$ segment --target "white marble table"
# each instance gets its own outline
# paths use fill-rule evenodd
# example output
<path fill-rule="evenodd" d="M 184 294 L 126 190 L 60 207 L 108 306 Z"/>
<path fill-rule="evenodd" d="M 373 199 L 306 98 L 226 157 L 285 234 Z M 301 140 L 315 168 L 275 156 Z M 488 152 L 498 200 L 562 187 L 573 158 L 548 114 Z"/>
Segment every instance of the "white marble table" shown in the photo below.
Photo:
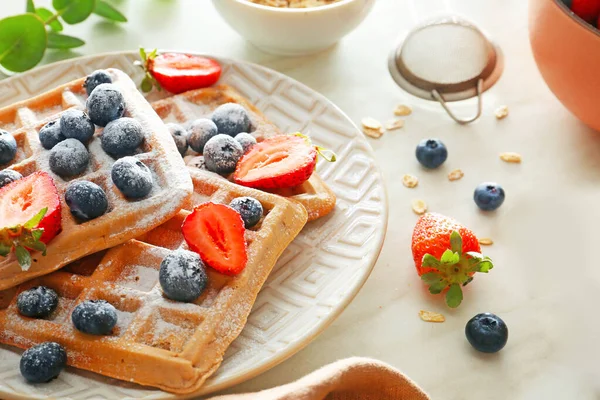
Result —
<path fill-rule="evenodd" d="M 114 0 L 131 21 L 118 27 L 97 20 L 68 28 L 67 33 L 78 34 L 89 43 L 77 53 L 47 55 L 45 63 L 62 57 L 129 49 L 139 46 L 194 50 L 255 62 L 286 73 L 327 96 L 356 121 L 367 115 L 386 121 L 397 103 L 411 104 L 414 109 L 404 129 L 371 141 L 388 186 L 390 217 L 386 241 L 374 272 L 362 291 L 337 321 L 304 350 L 268 372 L 227 392 L 259 390 L 288 382 L 337 359 L 355 355 L 375 357 L 402 369 L 436 399 L 600 399 L 600 374 L 595 360 L 600 358 L 598 306 L 600 279 L 595 246 L 600 237 L 597 227 L 600 216 L 600 135 L 589 130 L 568 114 L 545 86 L 535 67 L 527 38 L 527 5 L 525 0 L 419 0 L 416 10 L 405 0 L 379 0 L 366 22 L 336 47 L 317 55 L 292 59 L 263 54 L 240 38 L 218 16 L 208 0 Z M 505 74 L 496 86 L 485 95 L 484 116 L 475 124 L 460 126 L 451 121 L 437 104 L 413 99 L 394 85 L 386 69 L 386 57 L 397 36 L 419 19 L 444 11 L 447 7 L 478 23 L 494 37 L 506 53 Z M 496 244 L 485 249 L 497 264 L 490 275 L 478 277 L 465 293 L 465 302 L 453 312 L 425 291 L 415 273 L 410 252 L 410 239 L 416 218 L 409 205 L 412 198 L 424 198 L 432 210 L 451 215 L 473 228 L 479 235 L 492 237 Z M 474 314 L 486 311 L 497 313 L 506 320 L 511 334 L 506 349 L 495 355 L 481 355 L 471 349 L 464 336 L 464 325 Z M 419 139 L 438 136 L 447 143 L 451 156 L 440 172 L 424 172 L 414 159 L 414 148 Z M 504 184 L 508 199 L 499 211 L 488 215 L 478 212 L 471 198 L 475 185 L 490 179 Z M 416 313 L 422 309 L 442 311 L 448 319 L 443 325 L 420 322 Z M 515 151 L 523 154 L 523 165 L 503 164 L 497 157 L 502 151 Z M 0 17 L 22 11 L 25 1 L 3 1 Z M 403 188 L 399 176 L 411 172 L 422 180 L 416 189 Z M 499 122 L 492 112 L 500 104 L 508 104 L 511 116 Z M 461 167 L 466 176 L 458 182 L 448 182 L 446 172 Z M 457 105 L 458 111 L 471 112 L 472 103 Z"/>

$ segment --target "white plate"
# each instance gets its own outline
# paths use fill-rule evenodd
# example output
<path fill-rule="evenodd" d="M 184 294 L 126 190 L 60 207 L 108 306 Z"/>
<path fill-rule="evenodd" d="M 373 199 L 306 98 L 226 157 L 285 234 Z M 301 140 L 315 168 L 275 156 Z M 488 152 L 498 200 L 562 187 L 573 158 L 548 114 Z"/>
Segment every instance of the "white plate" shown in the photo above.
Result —
<path fill-rule="evenodd" d="M 367 279 L 378 257 L 385 235 L 388 215 L 385 188 L 370 147 L 358 129 L 347 116 L 326 98 L 291 78 L 269 69 L 245 62 L 217 58 L 223 66 L 222 82 L 232 85 L 252 102 L 285 132 L 300 131 L 310 134 L 316 143 L 335 151 L 339 155 L 336 163 L 320 162 L 317 170 L 337 195 L 338 201 L 335 211 L 328 216 L 309 224 L 285 251 L 259 295 L 243 331 L 226 352 L 222 365 L 195 396 L 224 389 L 260 374 L 302 349 L 330 324 L 352 300 Z M 38 385 L 26 384 L 19 371 L 20 352 L 3 345 L 0 349 L 0 397 L 5 398 L 45 398 L 52 397 L 68 399 L 123 398 L 167 399 L 176 397 L 155 389 L 127 384 L 85 371 L 69 368 L 50 384 Z M 125 71 L 138 83 L 142 77 L 141 70 L 132 64 L 138 57 L 137 52 L 120 52 L 68 60 L 39 68 L 0 82 L 0 107 L 31 97 L 66 82 L 82 77 L 97 69 L 112 67 Z"/>

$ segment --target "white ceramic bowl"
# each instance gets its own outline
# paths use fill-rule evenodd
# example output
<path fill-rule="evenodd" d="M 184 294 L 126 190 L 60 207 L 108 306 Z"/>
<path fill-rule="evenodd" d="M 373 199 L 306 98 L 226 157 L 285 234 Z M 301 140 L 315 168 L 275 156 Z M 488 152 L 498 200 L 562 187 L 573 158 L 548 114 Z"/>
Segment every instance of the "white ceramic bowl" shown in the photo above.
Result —
<path fill-rule="evenodd" d="M 260 5 L 244 0 L 213 0 L 215 7 L 227 23 L 241 35 L 255 45 L 267 52 L 284 55 L 303 55 L 313 53 L 327 48 L 337 43 L 340 39 L 358 26 L 368 14 L 376 0 L 345 0 L 324 6 L 308 8 L 280 8 Z"/>

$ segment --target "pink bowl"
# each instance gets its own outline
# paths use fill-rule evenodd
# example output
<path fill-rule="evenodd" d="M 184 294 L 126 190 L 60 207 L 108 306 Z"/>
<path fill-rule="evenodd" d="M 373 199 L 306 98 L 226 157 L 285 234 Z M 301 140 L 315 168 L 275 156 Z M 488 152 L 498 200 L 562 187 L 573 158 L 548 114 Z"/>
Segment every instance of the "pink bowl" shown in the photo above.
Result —
<path fill-rule="evenodd" d="M 564 106 L 582 121 L 593 129 L 600 131 L 600 32 L 572 14 L 560 0 L 529 0 L 529 31 L 531 44 L 536 63 L 545 81 L 551 90 Z"/>

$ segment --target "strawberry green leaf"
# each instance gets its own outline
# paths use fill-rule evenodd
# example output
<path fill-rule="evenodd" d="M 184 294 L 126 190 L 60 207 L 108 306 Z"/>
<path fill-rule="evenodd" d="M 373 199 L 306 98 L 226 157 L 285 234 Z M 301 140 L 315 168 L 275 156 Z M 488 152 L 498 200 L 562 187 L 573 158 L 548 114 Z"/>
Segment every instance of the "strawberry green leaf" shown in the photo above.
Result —
<path fill-rule="evenodd" d="M 8 256 L 11 250 L 11 246 L 1 243 L 0 244 L 0 256 L 4 257 Z"/>
<path fill-rule="evenodd" d="M 44 229 L 36 229 L 31 232 L 32 236 L 33 237 L 35 241 L 39 241 L 42 235 L 43 235 Z"/>
<path fill-rule="evenodd" d="M 429 292 L 432 294 L 438 294 L 442 292 L 448 285 L 448 284 L 445 280 L 441 280 L 439 281 L 434 283 L 429 286 Z"/>
<path fill-rule="evenodd" d="M 152 80 L 145 76 L 141 83 L 141 90 L 145 93 L 147 93 L 151 91 L 153 86 Z"/>
<path fill-rule="evenodd" d="M 157 49 L 155 49 L 151 51 L 148 55 L 148 59 L 154 59 L 157 55 Z"/>
<path fill-rule="evenodd" d="M 441 263 L 446 264 L 453 265 L 459 262 L 460 261 L 460 257 L 458 253 L 456 253 L 451 250 L 447 249 L 442 255 L 441 259 Z"/>
<path fill-rule="evenodd" d="M 478 252 L 467 252 L 466 255 L 468 255 L 471 259 L 479 261 L 483 259 L 484 258 L 483 254 L 482 254 Z"/>
<path fill-rule="evenodd" d="M 46 206 L 45 208 L 41 209 L 38 213 L 23 225 L 24 228 L 28 229 L 32 229 L 36 227 L 37 227 L 44 217 L 48 209 Z"/>
<path fill-rule="evenodd" d="M 145 65 L 147 61 L 147 57 L 145 49 L 142 47 L 140 47 L 139 51 L 140 57 L 144 65 Z"/>
<path fill-rule="evenodd" d="M 442 276 L 439 274 L 435 272 L 431 272 L 422 275 L 421 278 L 427 285 L 431 285 L 436 284 L 441 280 L 442 280 Z"/>
<path fill-rule="evenodd" d="M 31 264 L 31 258 L 30 254 L 25 248 L 21 246 L 17 246 L 16 249 L 16 256 L 19 263 L 22 269 L 22 270 L 26 271 L 30 268 Z"/>
<path fill-rule="evenodd" d="M 446 294 L 446 304 L 451 308 L 455 308 L 457 307 L 461 304 L 463 297 L 461 286 L 455 283 L 450 286 L 450 288 Z"/>
<path fill-rule="evenodd" d="M 451 246 L 452 251 L 459 254 L 459 256 L 462 252 L 462 245 L 463 247 L 462 239 L 461 235 L 456 231 L 453 231 L 450 236 L 450 240 Z"/>
<path fill-rule="evenodd" d="M 44 253 L 45 253 L 46 249 L 46 245 L 42 242 L 38 241 L 27 241 L 23 244 L 27 247 L 39 252 Z"/>
<path fill-rule="evenodd" d="M 127 18 L 120 12 L 110 4 L 103 0 L 96 0 L 96 4 L 93 13 L 115 22 L 127 22 Z"/>
<path fill-rule="evenodd" d="M 422 263 L 422 267 L 436 268 L 437 270 L 440 266 L 440 261 L 430 254 L 425 254 L 423 257 Z"/>
<path fill-rule="evenodd" d="M 487 273 L 493 268 L 493 264 L 490 258 L 488 257 L 484 258 L 486 259 L 480 261 L 474 265 L 470 268 L 471 272 L 478 272 Z"/>
<path fill-rule="evenodd" d="M 331 150 L 325 148 L 320 146 L 316 146 L 315 148 L 319 155 L 321 155 L 326 161 L 331 162 L 335 162 L 337 161 L 337 157 L 336 153 Z"/>
<path fill-rule="evenodd" d="M 462 286 L 466 286 L 467 285 L 471 282 L 473 281 L 473 277 L 468 277 L 470 278 L 466 280 L 462 285 Z"/>

